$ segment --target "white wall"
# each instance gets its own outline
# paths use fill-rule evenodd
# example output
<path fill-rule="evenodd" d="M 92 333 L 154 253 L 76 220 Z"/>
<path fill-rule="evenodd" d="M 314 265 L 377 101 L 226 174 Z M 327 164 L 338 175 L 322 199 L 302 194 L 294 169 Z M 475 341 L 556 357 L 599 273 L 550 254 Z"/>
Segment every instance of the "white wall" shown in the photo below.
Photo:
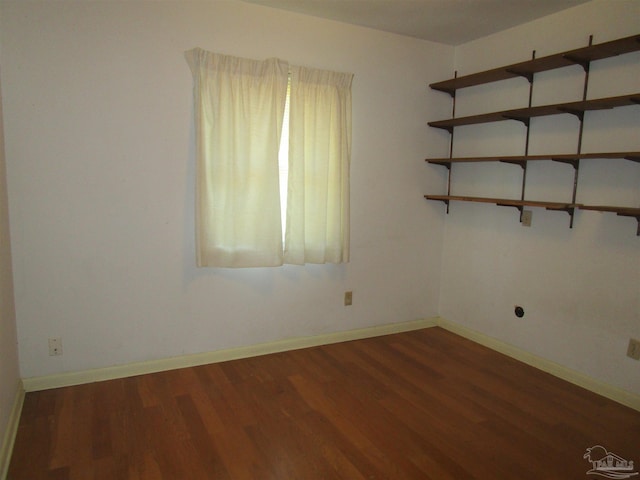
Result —
<path fill-rule="evenodd" d="M 450 47 L 233 1 L 206 2 L 2 2 L 2 81 L 5 91 L 5 123 L 21 376 L 39 376 L 214 350 L 429 317 L 437 314 L 442 251 L 443 213 L 426 207 L 421 197 L 428 188 L 438 188 L 445 174 L 425 168 L 423 158 L 445 147 L 441 135 L 426 128 L 429 110 L 443 117 L 450 104 L 426 86 L 451 70 L 454 50 Z M 194 268 L 192 79 L 182 52 L 197 46 L 213 51 L 259 59 L 276 56 L 295 64 L 355 73 L 353 93 L 352 214 L 352 261 L 349 265 L 236 270 Z M 47 338 L 62 337 L 64 356 L 48 357 Z M 344 290 L 354 291 L 354 305 L 346 309 L 342 304 Z"/>
<path fill-rule="evenodd" d="M 640 237 L 636 236 L 637 221 L 610 213 L 579 211 L 570 230 L 568 214 L 533 208 L 533 226 L 527 229 L 519 224 L 517 209 L 489 205 L 454 203 L 446 219 L 440 309 L 443 317 L 628 391 L 640 394 L 639 363 L 625 356 L 629 337 L 640 338 Z M 456 67 L 460 75 L 529 59 L 533 49 L 538 57 L 585 46 L 591 33 L 595 44 L 639 33 L 640 1 L 595 1 L 456 48 Z M 640 165 L 626 160 L 590 160 L 581 162 L 577 202 L 640 207 Z M 582 152 L 640 150 L 640 107 L 634 106 L 611 111 L 586 113 Z M 456 128 L 454 155 L 523 155 L 525 142 L 524 127 L 517 122 L 502 122 L 494 125 Z M 510 164 L 454 166 L 453 194 L 519 198 L 522 174 L 520 168 Z M 640 54 L 636 53 L 593 63 L 587 97 L 596 98 L 640 92 Z M 457 115 L 527 106 L 528 84 L 523 78 L 459 91 Z M 578 120 L 569 115 L 532 120 L 530 154 L 576 153 Z M 569 165 L 543 162 L 528 164 L 527 199 L 570 201 L 574 170 Z M 534 105 L 581 99 L 584 75 L 580 66 L 536 75 L 533 98 Z M 514 315 L 514 305 L 523 305 L 526 314 L 521 320 Z M 433 203 L 428 209 L 442 210 L 441 204 Z"/>
<path fill-rule="evenodd" d="M 430 91 L 425 85 L 451 76 L 455 51 L 449 47 L 233 1 L 209 2 L 2 2 L 1 58 L 14 277 L 21 373 L 25 377 L 54 374 L 416 319 L 439 315 L 631 392 L 640 393 L 639 365 L 624 355 L 629 337 L 640 338 L 640 252 L 635 220 L 605 213 L 577 212 L 573 229 L 568 229 L 568 215 L 535 208 L 532 228 L 521 228 L 514 208 L 455 203 L 446 217 L 440 203 L 423 201 L 422 194 L 443 192 L 446 178 L 443 167 L 423 165 L 423 157 L 447 155 L 447 133 L 427 128 L 425 121 L 446 118 L 451 111 L 448 95 Z M 254 58 L 280 57 L 296 64 L 353 72 L 352 261 L 347 265 L 238 270 L 195 269 L 193 244 L 193 138 L 190 73 L 182 53 L 193 47 Z M 461 75 L 529 58 L 535 48 L 538 57 L 585 45 L 591 33 L 596 43 L 637 33 L 638 1 L 594 2 L 455 48 L 456 67 Z M 629 161 L 582 161 L 578 202 L 640 205 L 640 168 Z M 637 106 L 587 115 L 583 151 L 639 149 Z M 455 166 L 454 193 L 518 196 L 521 172 L 513 165 Z M 499 124 L 456 129 L 456 154 L 522 154 L 522 125 Z M 638 92 L 638 53 L 593 64 L 589 91 L 591 97 Z M 458 115 L 526 104 L 527 83 L 517 80 L 459 91 Z M 573 152 L 576 146 L 575 119 L 562 117 L 534 120 L 530 153 Z M 528 198 L 566 200 L 573 177 L 569 166 L 543 162 L 528 167 Z M 578 67 L 537 76 L 534 104 L 578 98 L 583 75 Z M 2 375 L 15 379 L 15 344 L 11 351 L 11 317 L 2 314 Z M 64 356 L 48 357 L 47 338 L 63 338 Z M 354 290 L 354 306 L 342 307 L 343 291 Z M 512 315 L 515 303 L 525 307 L 523 320 Z M 14 393 L 2 390 L 3 403 Z M 11 279 L 3 268 L 4 284 Z"/>
<path fill-rule="evenodd" d="M 18 362 L 18 353 L 11 259 L 11 247 L 10 242 L 4 145 L 4 136 L 2 116 L 2 97 L 0 92 L 0 356 L 0 477 L 2 477 L 2 462 L 8 459 L 3 457 L 8 451 L 8 445 L 4 445 L 5 440 L 10 441 L 5 435 L 20 384 L 20 378 Z"/>

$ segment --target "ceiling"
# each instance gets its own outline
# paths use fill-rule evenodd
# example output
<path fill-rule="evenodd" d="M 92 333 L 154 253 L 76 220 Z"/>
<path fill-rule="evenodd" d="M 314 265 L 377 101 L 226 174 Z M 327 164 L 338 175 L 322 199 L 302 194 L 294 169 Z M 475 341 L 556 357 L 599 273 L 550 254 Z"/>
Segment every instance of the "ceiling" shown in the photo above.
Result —
<path fill-rule="evenodd" d="M 562 10 L 584 3 L 590 0 L 243 0 L 248 2 L 304 14 L 343 22 L 451 45 L 459 45 Z"/>

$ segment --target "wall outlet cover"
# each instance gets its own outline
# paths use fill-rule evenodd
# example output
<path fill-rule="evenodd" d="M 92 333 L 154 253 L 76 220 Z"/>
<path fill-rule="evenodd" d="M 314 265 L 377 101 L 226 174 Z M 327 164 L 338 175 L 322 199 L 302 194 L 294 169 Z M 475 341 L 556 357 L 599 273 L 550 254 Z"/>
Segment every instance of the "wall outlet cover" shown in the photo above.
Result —
<path fill-rule="evenodd" d="M 49 355 L 52 356 L 58 356 L 62 355 L 62 343 L 61 338 L 49 338 L 48 342 L 49 350 Z"/>
<path fill-rule="evenodd" d="M 632 339 L 630 339 L 627 351 L 627 356 L 635 360 L 640 360 L 640 340 Z"/>
<path fill-rule="evenodd" d="M 352 291 L 346 291 L 344 297 L 344 305 L 347 306 L 351 306 L 352 304 L 353 295 Z"/>

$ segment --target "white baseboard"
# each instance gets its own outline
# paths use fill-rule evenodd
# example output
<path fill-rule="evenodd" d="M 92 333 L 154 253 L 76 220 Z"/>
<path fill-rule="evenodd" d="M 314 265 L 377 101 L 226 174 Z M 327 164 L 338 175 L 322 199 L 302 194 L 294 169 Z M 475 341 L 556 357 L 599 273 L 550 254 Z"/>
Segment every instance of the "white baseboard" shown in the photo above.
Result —
<path fill-rule="evenodd" d="M 122 365 L 97 369 L 23 379 L 24 391 L 28 392 L 81 384 L 145 374 L 174 369 L 245 358 L 273 353 L 341 342 L 366 338 L 438 326 L 480 344 L 574 384 L 634 409 L 640 412 L 640 396 L 597 380 L 561 365 L 440 317 L 431 318 L 308 337 L 291 338 L 273 342 L 204 353 Z"/>
<path fill-rule="evenodd" d="M 117 366 L 38 377 L 23 378 L 24 390 L 28 392 L 101 381 L 194 366 L 220 362 L 291 350 L 379 336 L 432 327 L 437 324 L 437 318 L 432 318 L 384 325 L 307 337 L 301 337 L 254 345 L 223 350 L 122 365 Z"/>
<path fill-rule="evenodd" d="M 7 475 L 18 427 L 24 401 L 25 393 L 22 382 L 18 381 L 16 392 L 13 405 L 7 426 L 3 436 L 2 443 L 0 447 L 0 480 L 5 480 Z"/>
<path fill-rule="evenodd" d="M 640 396 L 617 387 L 612 386 L 581 373 L 549 360 L 535 355 L 511 345 L 468 328 L 439 317 L 436 321 L 437 325 L 447 330 L 513 358 L 564 380 L 636 410 L 640 412 Z"/>

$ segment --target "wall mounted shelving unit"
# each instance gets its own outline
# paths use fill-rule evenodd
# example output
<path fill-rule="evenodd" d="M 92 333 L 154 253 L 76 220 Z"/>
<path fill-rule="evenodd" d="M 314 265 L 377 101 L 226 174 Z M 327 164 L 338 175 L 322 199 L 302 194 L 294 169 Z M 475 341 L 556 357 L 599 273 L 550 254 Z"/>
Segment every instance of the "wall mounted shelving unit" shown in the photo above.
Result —
<path fill-rule="evenodd" d="M 581 148 L 585 112 L 610 109 L 640 104 L 640 93 L 587 100 L 587 90 L 591 62 L 640 50 L 640 34 L 604 43 L 593 45 L 590 38 L 589 46 L 536 59 L 534 53 L 531 60 L 469 75 L 431 84 L 432 89 L 447 93 L 451 96 L 453 104 L 453 114 L 451 119 L 429 122 L 429 126 L 446 130 L 450 135 L 450 154 L 448 158 L 427 158 L 429 163 L 445 166 L 448 171 L 447 195 L 425 195 L 426 199 L 444 202 L 448 213 L 450 201 L 482 202 L 517 208 L 521 214 L 525 206 L 542 207 L 550 210 L 565 211 L 570 215 L 570 228 L 573 224 L 575 209 L 602 211 L 635 218 L 638 223 L 637 235 L 640 235 L 640 208 L 602 205 L 585 205 L 576 203 L 576 194 L 580 161 L 590 159 L 625 159 L 640 164 L 640 151 L 582 153 Z M 474 162 L 501 162 L 519 165 L 523 169 L 522 191 L 520 200 L 451 195 L 451 166 L 455 163 L 470 163 Z M 452 157 L 455 127 L 461 126 L 513 120 L 524 123 L 526 130 L 525 155 L 519 156 Z M 456 91 L 460 89 L 518 77 L 525 78 L 529 83 L 529 107 L 455 118 Z M 528 155 L 530 118 L 571 113 L 579 119 L 578 150 L 576 154 Z M 572 199 L 566 203 L 525 200 L 526 173 L 528 161 L 548 160 L 570 164 L 574 169 L 574 181 Z M 570 65 L 581 65 L 585 72 L 585 77 L 582 101 L 538 106 L 531 106 L 534 77 L 536 73 L 562 68 Z"/>

